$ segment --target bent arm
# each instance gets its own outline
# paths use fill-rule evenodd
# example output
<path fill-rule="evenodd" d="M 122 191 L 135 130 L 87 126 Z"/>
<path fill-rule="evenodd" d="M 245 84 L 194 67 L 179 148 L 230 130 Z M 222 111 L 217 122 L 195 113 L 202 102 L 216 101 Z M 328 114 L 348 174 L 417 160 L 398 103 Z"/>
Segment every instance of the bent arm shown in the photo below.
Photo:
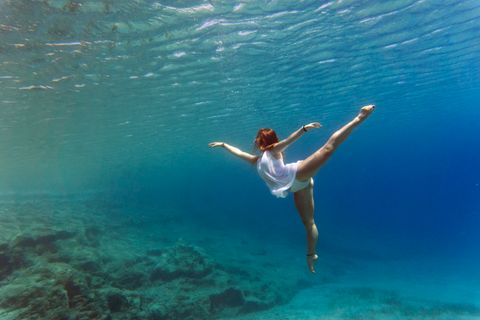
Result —
<path fill-rule="evenodd" d="M 253 155 L 243 151 L 240 149 L 223 142 L 213 142 L 208 145 L 211 147 L 222 147 L 234 155 L 252 164 L 255 164 L 258 158 L 258 156 Z"/>
<path fill-rule="evenodd" d="M 308 124 L 301 127 L 295 131 L 288 137 L 286 139 L 282 140 L 277 143 L 272 147 L 271 151 L 275 153 L 280 153 L 284 151 L 288 146 L 297 140 L 306 132 L 310 129 L 317 128 L 321 127 L 320 123 L 316 122 L 315 122 Z"/>
<path fill-rule="evenodd" d="M 295 131 L 288 137 L 287 138 L 282 140 L 277 143 L 272 147 L 271 152 L 277 153 L 281 153 L 282 152 L 291 144 L 300 138 L 306 131 L 305 131 L 303 125 L 302 127 Z"/>

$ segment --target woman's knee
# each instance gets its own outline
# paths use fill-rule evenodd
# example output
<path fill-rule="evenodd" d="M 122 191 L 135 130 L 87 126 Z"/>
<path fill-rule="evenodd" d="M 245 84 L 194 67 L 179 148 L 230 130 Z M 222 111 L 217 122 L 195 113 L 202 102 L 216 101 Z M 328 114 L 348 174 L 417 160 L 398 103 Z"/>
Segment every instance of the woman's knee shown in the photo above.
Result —
<path fill-rule="evenodd" d="M 321 149 L 321 150 L 323 154 L 328 156 L 332 154 L 335 149 L 335 143 L 330 141 L 329 140 Z"/>
<path fill-rule="evenodd" d="M 313 218 L 311 219 L 303 219 L 302 221 L 306 229 L 308 230 L 312 229 L 315 225 L 315 222 Z"/>
<path fill-rule="evenodd" d="M 314 183 L 314 179 L 312 177 L 309 179 L 309 183 L 307 187 L 307 188 L 309 192 L 313 192 Z"/>

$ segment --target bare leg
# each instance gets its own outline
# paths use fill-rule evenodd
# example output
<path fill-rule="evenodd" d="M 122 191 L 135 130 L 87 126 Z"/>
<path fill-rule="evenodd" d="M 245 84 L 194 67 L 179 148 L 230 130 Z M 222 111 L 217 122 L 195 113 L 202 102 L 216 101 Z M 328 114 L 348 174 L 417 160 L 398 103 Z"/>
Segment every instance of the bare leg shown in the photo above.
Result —
<path fill-rule="evenodd" d="M 351 121 L 333 134 L 325 144 L 310 156 L 300 163 L 297 170 L 296 177 L 299 180 L 305 180 L 313 177 L 320 168 L 330 157 L 340 144 L 350 135 L 354 128 L 364 121 L 373 111 L 374 107 L 372 104 L 361 108 L 360 113 Z"/>
<path fill-rule="evenodd" d="M 318 258 L 316 251 L 316 245 L 318 237 L 318 231 L 314 219 L 314 207 L 313 190 L 313 186 L 311 183 L 308 187 L 298 191 L 294 193 L 294 198 L 296 207 L 304 225 L 306 229 L 307 239 L 307 263 L 310 270 L 313 274 L 315 272 L 314 265 Z"/>

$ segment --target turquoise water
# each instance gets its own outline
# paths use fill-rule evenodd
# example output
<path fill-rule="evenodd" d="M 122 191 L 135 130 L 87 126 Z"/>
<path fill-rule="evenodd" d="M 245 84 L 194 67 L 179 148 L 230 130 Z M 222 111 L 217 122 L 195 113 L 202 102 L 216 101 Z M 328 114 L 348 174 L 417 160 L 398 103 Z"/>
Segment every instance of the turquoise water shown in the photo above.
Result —
<path fill-rule="evenodd" d="M 480 133 L 480 6 L 478 1 L 204 1 L 128 1 L 0 0 L 0 193 L 3 236 L 0 254 L 0 296 L 14 297 L 0 304 L 0 316 L 9 319 L 73 317 L 127 319 L 199 319 L 244 317 L 250 319 L 480 319 Z M 282 139 L 305 123 L 320 121 L 323 127 L 304 136 L 287 150 L 286 161 L 302 160 L 321 146 L 334 131 L 355 116 L 360 106 L 372 103 L 378 107 L 372 116 L 353 133 L 316 177 L 315 194 L 320 257 L 318 274 L 310 276 L 305 264 L 304 230 L 291 199 L 274 199 L 253 168 L 220 150 L 207 148 L 210 141 L 225 141 L 251 153 L 255 134 L 259 127 L 273 127 Z M 69 311 L 39 315 L 27 294 L 14 295 L 11 286 L 39 278 L 38 267 L 49 269 L 51 279 L 60 279 L 57 268 L 80 270 L 78 260 L 108 261 L 74 278 L 91 277 L 97 285 L 85 285 L 85 296 L 99 296 L 96 315 L 81 315 L 82 306 L 69 302 Z M 159 255 L 150 254 L 151 261 L 124 266 L 124 260 L 161 249 L 169 257 L 183 251 L 178 246 L 191 246 L 219 265 L 202 285 L 190 283 L 188 289 L 176 282 L 190 278 L 180 272 L 180 279 L 144 282 L 132 290 L 118 285 L 106 275 L 125 269 L 135 271 L 139 279 L 160 264 Z M 21 237 L 32 237 L 43 246 L 45 233 L 67 229 L 73 236 L 49 235 L 57 250 L 35 251 L 20 259 L 13 253 L 26 251 Z M 188 304 L 199 306 L 197 311 L 174 313 L 157 310 L 158 305 L 181 309 Z M 45 295 L 65 289 L 69 298 L 81 295 L 61 281 L 63 288 L 47 287 Z M 118 311 L 108 304 L 109 299 L 126 301 Z M 219 292 L 226 301 L 212 307 Z M 124 296 L 110 299 L 107 291 Z M 88 246 L 91 237 L 97 245 Z"/>

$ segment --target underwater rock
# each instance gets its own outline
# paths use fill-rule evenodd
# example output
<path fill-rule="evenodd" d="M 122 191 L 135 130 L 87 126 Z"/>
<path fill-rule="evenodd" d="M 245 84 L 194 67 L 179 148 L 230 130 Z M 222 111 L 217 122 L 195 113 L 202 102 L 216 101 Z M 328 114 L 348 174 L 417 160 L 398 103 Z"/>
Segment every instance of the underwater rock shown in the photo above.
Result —
<path fill-rule="evenodd" d="M 242 291 L 235 288 L 229 288 L 224 291 L 218 294 L 213 294 L 209 296 L 210 304 L 210 310 L 213 312 L 229 307 L 239 307 L 245 304 L 245 300 Z"/>
<path fill-rule="evenodd" d="M 220 314 L 226 316 L 235 316 L 241 314 L 256 312 L 271 308 L 276 304 L 269 297 L 265 296 L 264 300 L 253 297 L 247 299 L 244 292 L 236 288 L 231 287 L 218 294 L 213 294 L 209 296 L 210 307 L 209 310 L 212 314 Z"/>
<path fill-rule="evenodd" d="M 259 300 L 246 300 L 244 304 L 240 309 L 240 313 L 249 313 L 261 311 L 266 310 L 272 308 L 275 304 L 273 303 L 263 302 Z"/>
<path fill-rule="evenodd" d="M 151 266 L 155 265 L 155 261 L 150 258 L 151 257 L 145 256 L 139 256 L 132 259 L 130 259 L 123 262 L 124 266 L 124 267 L 129 268 L 140 264 L 144 266 Z"/>
<path fill-rule="evenodd" d="M 66 301 L 65 296 L 60 293 L 56 290 L 52 290 L 52 285 L 46 284 L 38 277 L 24 277 L 22 280 L 17 279 L 1 287 L 0 288 L 0 307 L 21 309 L 35 305 L 35 298 L 52 296 L 54 300 L 64 304 Z"/>
<path fill-rule="evenodd" d="M 128 300 L 122 294 L 118 293 L 112 293 L 106 296 L 106 298 L 108 307 L 111 312 L 116 313 L 114 312 L 119 312 L 126 308 L 128 305 Z"/>
<path fill-rule="evenodd" d="M 160 249 L 151 249 L 146 252 L 147 255 L 152 256 L 161 256 L 164 252 L 164 250 Z"/>
<path fill-rule="evenodd" d="M 68 311 L 69 314 L 75 313 L 77 315 L 75 319 L 100 319 L 105 307 L 105 303 L 96 287 L 92 285 L 91 277 L 86 273 L 80 271 L 65 263 L 44 263 L 40 262 L 41 266 L 34 266 L 24 271 L 25 274 L 31 274 L 39 279 L 39 282 L 50 291 L 57 291 L 61 292 L 63 299 L 61 304 L 52 305 L 49 309 L 60 313 Z M 44 305 L 48 304 L 50 300 L 47 301 L 48 295 L 34 297 L 39 301 L 43 301 Z M 38 310 L 32 308 L 32 303 L 31 301 L 26 309 L 28 313 L 37 314 Z M 51 317 L 42 317 L 42 319 L 51 319 Z M 19 281 L 24 278 L 19 277 Z"/>
<path fill-rule="evenodd" d="M 74 277 L 66 280 L 63 284 L 64 291 L 67 297 L 67 308 L 75 311 L 78 315 L 77 319 L 103 319 L 102 315 L 103 315 L 104 306 L 97 292 L 87 286 L 87 285 L 81 277 L 77 278 Z"/>
<path fill-rule="evenodd" d="M 206 306 L 206 301 L 203 299 L 197 299 L 193 298 L 181 302 L 177 301 L 175 304 L 167 305 L 155 305 L 149 310 L 148 315 L 145 319 L 152 320 L 170 320 L 174 319 L 191 320 L 208 320 L 216 317 L 215 315 L 210 313 L 205 306 Z"/>
<path fill-rule="evenodd" d="M 14 318 L 20 320 L 27 319 L 70 319 L 69 315 L 73 313 L 68 306 L 68 298 L 63 288 L 50 279 L 45 279 L 37 275 L 16 278 L 12 281 L 4 286 L 0 287 L 0 307 L 7 309 L 15 309 L 17 316 Z M 79 317 L 74 319 L 81 319 Z"/>
<path fill-rule="evenodd" d="M 98 262 L 90 260 L 86 260 L 88 261 L 83 261 L 78 264 L 77 267 L 81 270 L 92 274 L 96 274 L 100 272 L 101 270 L 100 265 Z"/>
<path fill-rule="evenodd" d="M 94 247 L 98 247 L 99 246 L 101 235 L 102 237 L 102 232 L 100 228 L 94 226 L 92 227 L 87 227 L 84 231 L 84 236 L 86 243 L 90 246 Z"/>
<path fill-rule="evenodd" d="M 15 239 L 12 245 L 14 247 L 26 248 L 27 247 L 33 247 L 38 245 L 42 245 L 47 246 L 58 240 L 63 240 L 68 239 L 73 237 L 74 235 L 72 232 L 64 231 L 59 231 L 47 234 L 40 235 L 34 236 L 20 236 Z"/>
<path fill-rule="evenodd" d="M 52 224 L 53 218 L 45 218 L 36 225 L 29 227 L 31 221 L 44 206 L 13 211 L 23 217 L 31 213 L 32 217 L 25 220 L 27 227 L 22 227 L 23 234 L 14 233 L 4 238 L 13 240 L 0 245 L 0 318 L 6 317 L 11 320 L 43 319 L 48 320 L 79 320 L 96 319 L 131 320 L 135 319 L 166 320 L 174 319 L 191 320 L 205 320 L 234 317 L 241 314 L 263 310 L 283 302 L 292 296 L 295 281 L 275 281 L 279 278 L 262 271 L 258 263 L 235 262 L 226 264 L 214 261 L 199 247 L 182 243 L 167 248 L 149 237 L 145 237 L 146 245 L 142 243 L 143 230 L 138 231 L 139 241 L 118 241 L 118 231 L 106 228 L 104 223 L 110 223 L 110 219 L 100 220 L 96 214 L 86 220 L 74 220 L 79 217 L 69 214 L 76 210 L 58 210 L 52 213 L 58 216 L 58 224 Z M 61 229 L 66 225 L 79 228 L 73 232 Z M 64 205 L 56 203 L 55 205 L 45 205 L 48 209 Z"/>
<path fill-rule="evenodd" d="M 179 278 L 201 278 L 209 274 L 213 269 L 213 263 L 194 246 L 180 245 L 166 250 L 160 257 L 160 261 L 150 274 L 150 279 L 152 282 L 161 280 L 166 281 L 170 281 Z"/>
<path fill-rule="evenodd" d="M 133 290 L 143 286 L 147 281 L 147 275 L 141 272 L 133 271 L 128 271 L 121 273 L 114 281 L 115 286 L 120 287 L 118 288 Z"/>
<path fill-rule="evenodd" d="M 7 276 L 11 273 L 10 258 L 7 254 L 3 253 L 0 253 L 0 280 Z"/>
<path fill-rule="evenodd" d="M 24 258 L 19 254 L 13 253 L 8 250 L 2 251 L 0 249 L 0 281 L 1 281 L 6 278 L 16 270 L 26 265 L 26 262 Z"/>
<path fill-rule="evenodd" d="M 36 254 L 41 255 L 47 253 L 55 253 L 58 251 L 56 242 L 59 240 L 64 240 L 72 238 L 74 235 L 73 233 L 66 231 L 57 231 L 51 233 L 31 236 L 33 235 L 22 235 L 13 240 L 10 246 L 12 251 L 25 253 L 25 250 L 28 250 Z"/>
<path fill-rule="evenodd" d="M 79 281 L 72 278 L 68 278 L 63 284 L 63 286 L 67 295 L 69 307 L 73 307 L 74 303 L 76 297 L 80 296 L 86 290 L 84 290 L 82 285 Z"/>

